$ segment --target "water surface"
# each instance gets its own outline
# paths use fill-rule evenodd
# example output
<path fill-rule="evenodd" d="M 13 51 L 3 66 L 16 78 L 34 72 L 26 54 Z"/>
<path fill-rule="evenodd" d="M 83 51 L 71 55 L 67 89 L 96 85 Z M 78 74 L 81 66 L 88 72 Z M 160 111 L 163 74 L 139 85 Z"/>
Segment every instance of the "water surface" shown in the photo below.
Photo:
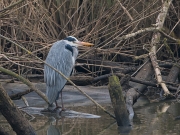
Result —
<path fill-rule="evenodd" d="M 35 129 L 38 135 L 95 135 L 121 135 L 121 130 L 117 126 L 115 120 L 106 114 L 100 109 L 93 105 L 89 106 L 85 106 L 67 107 L 69 109 L 80 112 L 98 115 L 102 117 L 98 118 L 78 118 L 80 117 L 70 118 L 65 117 L 60 118 L 56 118 L 56 116 L 38 115 L 33 115 L 36 117 L 30 121 L 32 125 Z M 135 116 L 134 116 L 132 129 L 126 134 L 133 135 L 140 135 L 138 134 L 145 135 L 180 135 L 180 118 L 177 116 L 180 116 L 180 104 L 172 101 L 156 103 L 149 103 L 145 98 L 141 98 L 134 106 Z M 8 124 L 2 116 L 0 116 L 0 125 L 4 128 L 11 134 L 14 135 L 14 133 Z M 113 113 L 112 109 L 110 104 L 106 104 L 106 109 Z"/>

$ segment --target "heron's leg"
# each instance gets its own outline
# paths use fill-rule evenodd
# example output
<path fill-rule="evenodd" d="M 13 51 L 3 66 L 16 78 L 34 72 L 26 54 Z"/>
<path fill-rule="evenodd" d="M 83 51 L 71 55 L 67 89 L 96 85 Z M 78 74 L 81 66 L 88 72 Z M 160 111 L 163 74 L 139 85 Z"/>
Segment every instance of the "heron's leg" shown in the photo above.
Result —
<path fill-rule="evenodd" d="M 58 119 L 56 119 L 56 126 L 58 129 Z"/>
<path fill-rule="evenodd" d="M 56 108 L 62 108 L 58 105 L 57 100 L 55 100 Z"/>
<path fill-rule="evenodd" d="M 62 107 L 62 111 L 64 111 L 65 110 L 63 102 L 62 94 L 62 90 L 61 93 L 61 99 Z"/>

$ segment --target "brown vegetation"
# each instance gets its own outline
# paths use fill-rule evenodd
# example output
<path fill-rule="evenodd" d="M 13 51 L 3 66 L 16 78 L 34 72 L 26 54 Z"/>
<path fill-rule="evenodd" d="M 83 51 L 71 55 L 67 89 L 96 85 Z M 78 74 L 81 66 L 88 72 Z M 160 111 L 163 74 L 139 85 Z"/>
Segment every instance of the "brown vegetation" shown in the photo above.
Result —
<path fill-rule="evenodd" d="M 52 43 L 69 35 L 75 36 L 79 39 L 95 43 L 95 47 L 88 50 L 82 49 L 81 48 L 76 70 L 85 72 L 89 75 L 95 77 L 108 72 L 111 72 L 111 68 L 114 69 L 114 61 L 117 65 L 117 68 L 123 68 L 121 64 L 129 66 L 137 66 L 143 62 L 144 57 L 136 61 L 137 57 L 143 54 L 148 54 L 149 51 L 151 38 L 153 31 L 146 31 L 136 35 L 130 36 L 121 40 L 122 37 L 128 34 L 133 33 L 144 28 L 152 27 L 156 22 L 156 18 L 161 8 L 162 4 L 160 0 L 147 1 L 141 0 L 121 3 L 120 1 L 114 0 L 87 1 L 71 0 L 73 1 L 66 0 L 62 0 L 57 3 L 56 2 L 40 1 L 29 1 L 21 0 L 21 2 L 14 5 L 14 3 L 19 2 L 16 0 L 11 1 L 1 0 L 1 7 L 0 15 L 1 19 L 1 34 L 20 44 L 37 56 L 44 60 Z M 31 56 L 21 49 L 2 38 L 1 39 L 1 53 L 5 55 L 6 57 L 1 56 L 1 66 L 5 67 L 21 75 L 43 74 L 43 64 Z M 178 19 L 179 17 L 179 2 L 175 1 L 170 7 L 170 11 L 165 22 L 166 34 L 171 35 L 175 38 L 179 36 L 178 29 L 180 28 Z M 169 49 L 164 48 L 158 54 L 158 60 L 164 60 L 172 56 Z M 176 58 L 178 57 L 178 43 L 168 40 L 173 53 Z M 12 5 L 10 9 L 2 10 Z M 163 37 L 159 44 L 164 42 Z M 105 62 L 113 63 L 108 65 L 107 66 Z"/>
<path fill-rule="evenodd" d="M 180 35 L 179 31 L 180 27 L 179 20 L 179 10 L 180 2 L 176 1 L 172 1 L 169 8 L 168 13 L 165 18 L 165 22 L 162 24 L 161 29 L 157 29 L 157 18 L 162 9 L 163 4 L 161 0 L 146 1 L 142 0 L 138 1 L 126 1 L 122 2 L 119 0 L 82 1 L 84 0 L 61 0 L 57 2 L 39 1 L 34 1 L 16 0 L 10 1 L 2 0 L 0 13 L 1 23 L 0 30 L 2 35 L 19 44 L 24 47 L 35 55 L 43 60 L 46 58 L 48 51 L 52 44 L 52 43 L 69 35 L 75 36 L 79 39 L 95 43 L 95 47 L 86 50 L 83 48 L 80 49 L 80 54 L 77 60 L 76 67 L 76 74 L 83 73 L 94 78 L 103 75 L 103 74 L 121 72 L 128 67 L 134 67 L 133 70 L 128 71 L 132 73 L 140 66 L 149 55 L 153 42 L 153 33 L 159 31 L 161 35 L 156 43 L 157 51 L 156 53 L 158 62 L 169 61 L 175 64 L 179 59 L 179 39 Z M 1 37 L 1 45 L 0 49 L 1 53 L 0 58 L 1 59 L 0 63 L 2 67 L 12 70 L 12 71 L 24 76 L 33 76 L 43 75 L 43 62 L 38 60 L 30 55 L 28 53 L 7 40 Z M 107 84 L 107 80 L 95 82 L 94 85 L 98 85 Z M 161 68 L 162 74 L 167 75 L 169 69 Z"/>
<path fill-rule="evenodd" d="M 32 1 L 18 0 L 8 1 L 2 0 L 0 13 L 1 23 L 0 29 L 2 35 L 17 43 L 33 53 L 32 54 L 43 60 L 45 60 L 50 47 L 52 46 L 52 43 L 69 35 L 73 35 L 79 39 L 91 42 L 95 44 L 95 47 L 85 50 L 85 48 L 80 48 L 80 53 L 75 67 L 77 76 L 74 80 L 78 82 L 82 80 L 77 80 L 79 75 L 84 77 L 87 76 L 91 77 L 83 84 L 91 84 L 98 85 L 107 84 L 107 80 L 97 79 L 96 78 L 105 74 L 122 72 L 120 73 L 129 73 L 134 77 L 140 69 L 136 69 L 148 58 L 149 53 L 152 61 L 157 60 L 158 63 L 166 61 L 171 62 L 171 66 L 179 61 L 179 39 L 180 35 L 179 31 L 180 27 L 179 20 L 179 10 L 180 2 L 173 0 L 169 7 L 167 7 L 168 13 L 164 18 L 165 22 L 158 23 L 158 15 L 160 20 L 164 14 L 160 15 L 162 8 L 163 4 L 161 0 L 146 1 L 142 0 L 138 1 L 126 1 L 122 2 L 119 0 L 82 1 L 84 0 L 61 0 L 57 2 L 47 1 Z M 20 75 L 27 77 L 33 76 L 34 77 L 43 77 L 43 62 L 34 57 L 25 51 L 6 39 L 1 37 L 1 49 L 0 62 L 1 66 L 10 70 Z M 156 74 L 158 77 L 158 84 L 163 84 L 162 79 L 157 74 L 168 75 L 169 69 L 160 67 L 155 70 L 159 70 Z M 151 52 L 153 45 L 158 49 L 153 52 L 158 58 L 154 58 Z M 160 33 L 161 37 L 156 38 L 156 32 Z M 154 44 L 152 40 L 156 40 Z M 158 66 L 157 64 L 154 68 Z"/>

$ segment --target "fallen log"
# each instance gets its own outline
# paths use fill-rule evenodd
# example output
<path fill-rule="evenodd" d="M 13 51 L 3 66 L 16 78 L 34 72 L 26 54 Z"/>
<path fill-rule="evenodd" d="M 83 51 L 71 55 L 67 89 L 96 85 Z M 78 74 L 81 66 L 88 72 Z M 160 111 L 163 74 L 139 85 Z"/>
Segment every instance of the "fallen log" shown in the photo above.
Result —
<path fill-rule="evenodd" d="M 179 67 L 176 66 L 174 66 L 171 69 L 166 79 L 166 82 L 168 82 L 168 83 L 174 83 L 177 80 L 178 77 L 178 74 L 179 74 L 180 70 Z M 177 96 L 177 93 L 178 93 L 178 88 L 176 89 L 177 92 L 176 92 L 176 94 L 175 94 Z M 179 86 L 178 86 L 179 87 Z M 168 88 L 169 88 L 169 87 Z"/>
<path fill-rule="evenodd" d="M 2 86 L 0 82 L 0 111 L 2 114 L 6 119 L 13 129 L 18 135 L 36 135 L 35 131 L 31 126 L 28 120 L 24 117 L 20 111 L 15 105 L 9 97 L 8 95 Z"/>
<path fill-rule="evenodd" d="M 130 119 L 133 118 L 134 114 L 133 107 L 133 105 L 144 91 L 145 91 L 147 87 L 146 85 L 133 82 L 131 82 L 128 84 L 132 87 L 131 88 L 127 90 L 126 97 L 126 105 L 130 115 Z M 141 69 L 137 74 L 135 77 L 136 79 L 147 80 L 151 80 L 153 72 L 153 70 L 152 66 L 150 62 L 147 62 Z"/>
<path fill-rule="evenodd" d="M 171 82 L 169 83 L 174 83 L 178 77 L 178 75 L 180 71 L 179 67 L 175 66 L 173 66 L 170 71 L 166 79 L 166 82 L 168 83 Z"/>
<path fill-rule="evenodd" d="M 151 81 L 142 80 L 141 78 L 139 79 L 135 78 L 137 77 L 132 77 L 130 76 L 129 80 L 132 82 L 139 83 L 147 86 L 151 86 L 159 88 L 161 88 L 161 86 L 157 86 L 157 84 Z M 94 78 L 93 81 L 94 82 L 105 79 L 109 78 L 107 77 L 114 75 L 111 73 L 109 74 L 107 74 L 100 76 Z M 177 87 L 172 87 L 174 86 L 167 85 L 168 89 L 172 91 L 176 91 L 177 89 Z M 126 74 L 119 73 L 115 73 L 113 74 L 119 77 L 124 77 L 125 75 Z M 166 82 L 164 83 L 168 83 L 170 82 Z M 176 85 L 178 85 L 177 83 Z"/>
<path fill-rule="evenodd" d="M 92 85 L 93 79 L 93 77 L 92 76 L 78 75 L 76 76 L 71 76 L 70 79 L 72 82 L 79 86 Z M 69 85 L 70 83 L 69 82 L 65 83 Z"/>

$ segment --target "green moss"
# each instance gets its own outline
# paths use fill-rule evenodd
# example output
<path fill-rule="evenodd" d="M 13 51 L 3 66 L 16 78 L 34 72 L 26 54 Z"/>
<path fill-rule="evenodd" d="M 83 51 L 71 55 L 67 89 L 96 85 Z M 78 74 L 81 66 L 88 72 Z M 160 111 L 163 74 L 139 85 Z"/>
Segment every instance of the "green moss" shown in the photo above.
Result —
<path fill-rule="evenodd" d="M 121 100 L 119 101 L 124 102 L 124 98 L 122 92 L 122 90 L 119 79 L 118 77 L 113 75 L 114 76 L 110 76 L 109 79 L 109 87 L 108 85 L 109 89 L 110 90 L 113 92 L 110 92 L 111 98 L 112 101 L 113 99 L 113 102 L 120 102 L 115 100 Z"/>

